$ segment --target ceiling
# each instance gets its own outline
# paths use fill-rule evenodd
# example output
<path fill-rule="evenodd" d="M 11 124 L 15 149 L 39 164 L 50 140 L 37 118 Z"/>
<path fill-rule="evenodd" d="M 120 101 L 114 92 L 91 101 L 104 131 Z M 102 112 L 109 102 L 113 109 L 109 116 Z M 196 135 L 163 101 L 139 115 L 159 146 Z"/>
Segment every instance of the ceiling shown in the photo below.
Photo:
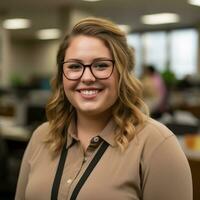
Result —
<path fill-rule="evenodd" d="M 187 3 L 187 0 L 117 0 L 104 0 L 97 2 L 85 2 L 81 0 L 0 0 L 0 22 L 8 18 L 28 18 L 32 20 L 32 28 L 25 30 L 14 30 L 10 31 L 11 37 L 17 39 L 31 39 L 35 38 L 35 33 L 38 29 L 47 28 L 59 28 L 66 30 L 68 26 L 69 22 L 69 17 L 74 10 L 78 10 L 85 13 L 90 13 L 87 15 L 92 16 L 105 17 L 110 19 L 114 21 L 119 24 L 127 24 L 131 26 L 132 31 L 141 31 L 187 27 L 196 26 L 200 27 L 200 7 L 194 6 Z M 181 21 L 178 23 L 163 25 L 143 25 L 140 21 L 140 17 L 145 14 L 161 13 L 162 12 L 171 12 L 179 14 Z"/>

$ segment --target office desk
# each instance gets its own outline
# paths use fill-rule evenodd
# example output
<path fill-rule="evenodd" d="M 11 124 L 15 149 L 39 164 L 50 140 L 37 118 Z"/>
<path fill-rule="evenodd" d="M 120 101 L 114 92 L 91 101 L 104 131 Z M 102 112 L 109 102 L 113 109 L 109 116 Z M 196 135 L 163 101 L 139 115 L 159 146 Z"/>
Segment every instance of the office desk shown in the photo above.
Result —
<path fill-rule="evenodd" d="M 27 128 L 23 126 L 20 126 L 15 123 L 15 119 L 14 118 L 6 117 L 0 117 L 0 132 L 1 136 L 5 139 L 16 141 L 19 141 L 26 142 L 30 139 L 31 133 L 31 131 Z"/>
<path fill-rule="evenodd" d="M 0 133 L 7 147 L 7 156 L 10 157 L 20 160 L 21 160 L 25 149 L 31 136 L 31 131 L 27 128 L 22 126 L 16 125 L 15 120 L 15 119 L 8 117 L 0 117 Z"/>
<path fill-rule="evenodd" d="M 188 160 L 191 170 L 193 182 L 193 200 L 200 200 L 200 150 L 197 150 L 195 151 L 187 148 L 184 142 L 184 137 L 178 137 L 180 143 L 184 152 L 185 152 L 186 156 L 188 159 Z"/>
<path fill-rule="evenodd" d="M 4 139 L 8 139 L 8 140 L 27 142 L 30 138 L 31 134 L 29 130 L 23 127 L 17 126 L 1 126 L 1 134 Z"/>

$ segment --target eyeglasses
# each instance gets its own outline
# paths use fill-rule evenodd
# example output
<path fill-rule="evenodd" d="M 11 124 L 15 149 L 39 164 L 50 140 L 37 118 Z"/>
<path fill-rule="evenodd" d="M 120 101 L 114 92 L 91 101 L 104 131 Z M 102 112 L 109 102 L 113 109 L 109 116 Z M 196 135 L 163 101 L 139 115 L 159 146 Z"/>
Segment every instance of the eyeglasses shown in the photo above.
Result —
<path fill-rule="evenodd" d="M 83 63 L 76 61 L 64 61 L 63 64 L 63 73 L 65 77 L 69 80 L 77 80 L 81 78 L 84 72 L 86 67 L 89 67 L 90 70 L 93 75 L 96 79 L 108 79 L 112 74 L 114 66 L 114 60 L 104 59 L 100 60 L 97 60 L 90 64 L 84 65 Z"/>

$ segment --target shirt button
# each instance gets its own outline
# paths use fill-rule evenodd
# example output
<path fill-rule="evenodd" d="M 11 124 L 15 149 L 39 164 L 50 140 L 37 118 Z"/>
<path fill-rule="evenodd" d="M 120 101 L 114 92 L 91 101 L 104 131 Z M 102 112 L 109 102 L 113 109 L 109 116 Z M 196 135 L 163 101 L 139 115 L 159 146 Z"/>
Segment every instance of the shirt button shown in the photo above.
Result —
<path fill-rule="evenodd" d="M 99 142 L 100 139 L 99 136 L 97 136 L 93 138 L 93 140 L 95 143 Z"/>
<path fill-rule="evenodd" d="M 68 179 L 67 182 L 68 184 L 72 183 L 72 179 Z"/>
<path fill-rule="evenodd" d="M 85 158 L 84 156 L 84 162 L 88 161 L 87 160 L 86 156 Z"/>

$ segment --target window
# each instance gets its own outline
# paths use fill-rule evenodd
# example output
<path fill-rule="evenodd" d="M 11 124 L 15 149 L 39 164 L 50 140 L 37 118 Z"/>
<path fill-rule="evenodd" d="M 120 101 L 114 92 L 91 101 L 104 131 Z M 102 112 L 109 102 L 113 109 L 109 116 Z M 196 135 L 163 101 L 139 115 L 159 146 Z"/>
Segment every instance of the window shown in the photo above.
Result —
<path fill-rule="evenodd" d="M 162 71 L 165 69 L 167 61 L 167 34 L 164 32 L 148 32 L 150 33 L 145 33 L 142 35 L 142 39 L 144 52 L 144 64 L 150 64 L 154 65 L 157 70 L 161 72 Z"/>
<path fill-rule="evenodd" d="M 143 60 L 142 62 L 142 45 L 141 38 L 139 34 L 131 34 L 127 36 L 127 41 L 131 48 L 133 48 L 135 52 L 135 66 L 134 73 L 137 75 L 135 76 L 140 76 L 142 72 L 142 68 L 141 68 Z"/>
<path fill-rule="evenodd" d="M 170 40 L 170 48 L 169 55 L 171 70 L 176 74 L 177 78 L 183 78 L 185 75 L 198 73 L 197 72 L 197 60 L 198 38 L 198 34 L 196 30 L 192 29 L 187 29 L 189 30 L 176 30 L 171 32 L 169 36 Z"/>
<path fill-rule="evenodd" d="M 152 64 L 159 70 L 157 71 L 163 72 L 169 64 L 170 69 L 174 72 L 177 78 L 180 79 L 189 74 L 193 74 L 197 73 L 198 49 L 198 33 L 196 29 L 189 29 L 173 30 L 168 32 L 166 31 L 159 31 L 142 33 L 142 34 L 137 33 L 128 35 L 127 39 L 130 46 L 134 47 L 135 51 L 136 63 L 136 67 L 135 73 L 139 76 L 142 72 L 142 64 Z"/>

